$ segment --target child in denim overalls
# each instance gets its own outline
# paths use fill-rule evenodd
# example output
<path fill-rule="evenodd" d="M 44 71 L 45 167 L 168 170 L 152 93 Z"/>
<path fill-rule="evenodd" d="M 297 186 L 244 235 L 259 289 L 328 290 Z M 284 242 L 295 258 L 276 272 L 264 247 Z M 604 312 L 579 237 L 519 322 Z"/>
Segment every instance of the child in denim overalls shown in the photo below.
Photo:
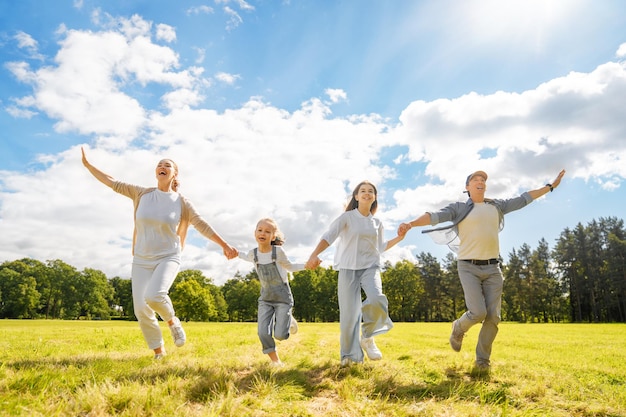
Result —
<path fill-rule="evenodd" d="M 261 285 L 261 292 L 258 302 L 258 335 L 262 345 L 263 353 L 268 355 L 274 365 L 282 365 L 276 350 L 276 344 L 274 339 L 285 340 L 297 332 L 297 323 L 292 316 L 292 309 L 294 302 L 288 280 L 288 272 L 294 272 L 304 269 L 304 264 L 292 264 L 287 257 L 281 246 L 283 242 L 283 238 L 275 221 L 266 217 L 258 222 L 255 231 L 255 236 L 258 246 L 246 254 L 239 254 L 240 258 L 254 263 Z"/>

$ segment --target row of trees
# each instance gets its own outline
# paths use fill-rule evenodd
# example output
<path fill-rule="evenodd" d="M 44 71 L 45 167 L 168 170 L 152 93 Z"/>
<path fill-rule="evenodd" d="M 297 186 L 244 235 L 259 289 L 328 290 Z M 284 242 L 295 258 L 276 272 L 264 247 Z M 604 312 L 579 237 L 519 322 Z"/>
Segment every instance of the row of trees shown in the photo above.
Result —
<path fill-rule="evenodd" d="M 562 231 L 553 250 L 543 238 L 535 250 L 525 244 L 509 253 L 509 261 L 501 266 L 505 277 L 502 311 L 503 320 L 525 322 L 626 322 L 626 231 L 622 220 L 610 217 Z M 80 271 L 60 260 L 41 262 L 30 258 L 0 264 L 0 318 L 15 318 L 106 319 L 117 318 L 134 319 L 130 280 L 117 277 L 109 279 L 100 271 L 88 268 Z M 394 321 L 452 321 L 466 309 L 458 277 L 455 257 L 449 253 L 441 262 L 431 254 L 422 252 L 413 260 L 384 265 L 382 276 L 384 291 L 389 300 L 389 313 Z M 185 321 L 255 321 L 260 284 L 254 271 L 244 275 L 238 274 L 219 287 L 197 270 L 186 270 L 179 273 L 170 293 L 179 317 Z M 296 303 L 294 314 L 299 321 L 316 322 L 337 321 L 339 316 L 337 301 L 337 272 L 330 268 L 318 268 L 312 271 L 301 271 L 294 274 L 291 285 Z"/>

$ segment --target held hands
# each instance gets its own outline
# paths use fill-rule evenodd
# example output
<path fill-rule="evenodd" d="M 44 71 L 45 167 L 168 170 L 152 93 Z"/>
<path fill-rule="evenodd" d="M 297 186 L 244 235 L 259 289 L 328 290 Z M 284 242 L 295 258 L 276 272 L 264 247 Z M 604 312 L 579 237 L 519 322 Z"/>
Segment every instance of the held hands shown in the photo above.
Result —
<path fill-rule="evenodd" d="M 316 256 L 311 256 L 307 262 L 305 264 L 305 269 L 310 270 L 316 269 L 321 263 L 321 260 Z"/>
<path fill-rule="evenodd" d="M 404 238 L 406 234 L 412 227 L 409 223 L 401 223 L 398 228 L 397 233 L 399 237 Z"/>
<path fill-rule="evenodd" d="M 223 252 L 227 259 L 229 260 L 233 259 L 238 256 L 238 250 L 235 248 L 229 245 L 227 245 L 223 248 Z"/>

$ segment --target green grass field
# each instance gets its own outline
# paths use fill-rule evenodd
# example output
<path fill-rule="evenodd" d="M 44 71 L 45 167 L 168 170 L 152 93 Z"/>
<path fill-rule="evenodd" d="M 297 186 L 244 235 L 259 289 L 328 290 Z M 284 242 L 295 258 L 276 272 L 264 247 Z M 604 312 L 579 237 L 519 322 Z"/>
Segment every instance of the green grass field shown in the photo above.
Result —
<path fill-rule="evenodd" d="M 448 345 L 450 323 L 397 323 L 393 331 L 376 339 L 384 355 L 383 360 L 345 368 L 339 367 L 338 324 L 301 323 L 299 333 L 277 346 L 285 367 L 272 368 L 261 351 L 254 323 L 186 323 L 188 342 L 183 348 L 175 348 L 164 325 L 168 357 L 161 361 L 154 361 L 144 342 L 136 322 L 82 321 L 4 321 L 0 322 L 0 415 L 51 416 L 489 416 L 626 416 L 626 324 L 525 324 L 503 323 L 494 347 L 491 375 L 477 376 L 471 373 L 478 328 L 470 330 L 460 353 L 453 352 Z"/>

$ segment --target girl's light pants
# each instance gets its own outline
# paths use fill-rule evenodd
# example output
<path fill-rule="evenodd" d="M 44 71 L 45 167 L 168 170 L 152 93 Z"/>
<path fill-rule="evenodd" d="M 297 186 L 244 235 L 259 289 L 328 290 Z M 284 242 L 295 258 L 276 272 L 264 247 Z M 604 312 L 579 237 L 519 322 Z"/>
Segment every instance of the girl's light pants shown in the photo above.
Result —
<path fill-rule="evenodd" d="M 365 357 L 360 345 L 360 336 L 367 338 L 387 332 L 394 326 L 388 314 L 388 301 L 382 290 L 382 284 L 379 266 L 373 266 L 369 268 L 358 270 L 340 269 L 338 279 L 338 301 L 340 313 L 340 345 L 341 359 L 349 358 L 356 362 L 362 362 Z M 365 292 L 366 299 L 362 302 L 361 289 Z"/>

